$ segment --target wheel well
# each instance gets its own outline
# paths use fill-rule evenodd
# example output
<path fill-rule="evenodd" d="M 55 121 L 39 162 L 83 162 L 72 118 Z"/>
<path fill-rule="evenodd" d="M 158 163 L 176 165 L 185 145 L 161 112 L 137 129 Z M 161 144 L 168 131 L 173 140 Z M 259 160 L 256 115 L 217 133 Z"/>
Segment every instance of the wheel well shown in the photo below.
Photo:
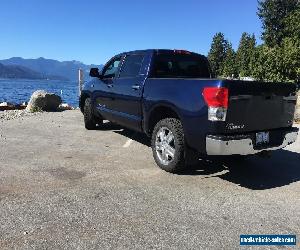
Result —
<path fill-rule="evenodd" d="M 180 119 L 178 115 L 172 108 L 168 107 L 156 107 L 151 113 L 149 117 L 148 124 L 148 130 L 149 134 L 151 134 L 156 124 L 161 120 L 165 118 L 175 118 Z"/>
<path fill-rule="evenodd" d="M 80 96 L 79 103 L 79 107 L 81 111 L 82 112 L 83 112 L 85 101 L 89 96 L 88 94 L 83 94 Z"/>

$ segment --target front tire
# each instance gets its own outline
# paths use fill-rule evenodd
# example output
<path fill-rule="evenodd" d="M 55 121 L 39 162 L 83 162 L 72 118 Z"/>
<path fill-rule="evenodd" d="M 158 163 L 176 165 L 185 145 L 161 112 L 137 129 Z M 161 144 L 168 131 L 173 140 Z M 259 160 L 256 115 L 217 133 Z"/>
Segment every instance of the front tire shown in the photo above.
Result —
<path fill-rule="evenodd" d="M 94 116 L 92 106 L 91 100 L 92 99 L 88 98 L 85 100 L 84 107 L 84 121 L 85 127 L 87 130 L 91 130 L 96 129 L 97 124 L 102 123 L 102 119 L 101 121 L 97 121 L 96 117 Z"/>
<path fill-rule="evenodd" d="M 184 134 L 181 122 L 175 118 L 167 118 L 158 122 L 154 128 L 152 135 L 151 143 L 153 155 L 155 161 L 160 168 L 168 172 L 174 173 L 179 172 L 183 170 L 185 166 L 185 149 Z"/>

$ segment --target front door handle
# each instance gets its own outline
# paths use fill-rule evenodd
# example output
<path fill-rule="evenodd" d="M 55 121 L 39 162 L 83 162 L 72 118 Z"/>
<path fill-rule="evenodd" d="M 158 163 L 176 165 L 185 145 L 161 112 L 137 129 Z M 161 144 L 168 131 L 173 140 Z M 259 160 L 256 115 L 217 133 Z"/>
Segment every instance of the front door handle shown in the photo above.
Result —
<path fill-rule="evenodd" d="M 112 88 L 113 86 L 113 84 L 107 84 L 108 89 L 109 88 Z"/>
<path fill-rule="evenodd" d="M 132 89 L 135 90 L 139 90 L 140 89 L 140 85 L 132 85 Z"/>

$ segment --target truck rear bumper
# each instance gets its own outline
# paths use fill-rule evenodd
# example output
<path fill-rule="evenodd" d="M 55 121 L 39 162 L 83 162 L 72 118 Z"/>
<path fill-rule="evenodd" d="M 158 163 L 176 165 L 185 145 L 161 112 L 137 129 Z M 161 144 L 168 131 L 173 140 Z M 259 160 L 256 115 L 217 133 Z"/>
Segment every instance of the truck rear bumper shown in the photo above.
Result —
<path fill-rule="evenodd" d="M 244 155 L 255 154 L 264 151 L 275 150 L 286 147 L 288 145 L 296 141 L 298 133 L 298 128 L 288 128 L 290 129 L 270 131 L 270 143 L 263 146 L 259 146 L 255 145 L 255 133 L 244 135 L 206 135 L 206 151 L 207 155 Z"/>

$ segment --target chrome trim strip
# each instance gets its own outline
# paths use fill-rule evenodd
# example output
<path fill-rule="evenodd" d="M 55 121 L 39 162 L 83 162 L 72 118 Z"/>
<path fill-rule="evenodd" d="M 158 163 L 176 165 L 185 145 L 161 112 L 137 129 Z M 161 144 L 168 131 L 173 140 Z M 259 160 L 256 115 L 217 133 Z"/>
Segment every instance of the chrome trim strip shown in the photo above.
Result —
<path fill-rule="evenodd" d="M 280 146 L 257 150 L 254 149 L 252 144 L 252 140 L 250 139 L 226 140 L 228 141 L 219 140 L 208 137 L 206 137 L 206 147 L 207 155 L 231 155 L 235 154 L 242 155 L 255 154 L 260 152 L 263 151 L 275 150 L 286 147 L 288 145 L 296 141 L 298 133 L 299 132 L 291 132 L 286 134 L 282 144 Z"/>

